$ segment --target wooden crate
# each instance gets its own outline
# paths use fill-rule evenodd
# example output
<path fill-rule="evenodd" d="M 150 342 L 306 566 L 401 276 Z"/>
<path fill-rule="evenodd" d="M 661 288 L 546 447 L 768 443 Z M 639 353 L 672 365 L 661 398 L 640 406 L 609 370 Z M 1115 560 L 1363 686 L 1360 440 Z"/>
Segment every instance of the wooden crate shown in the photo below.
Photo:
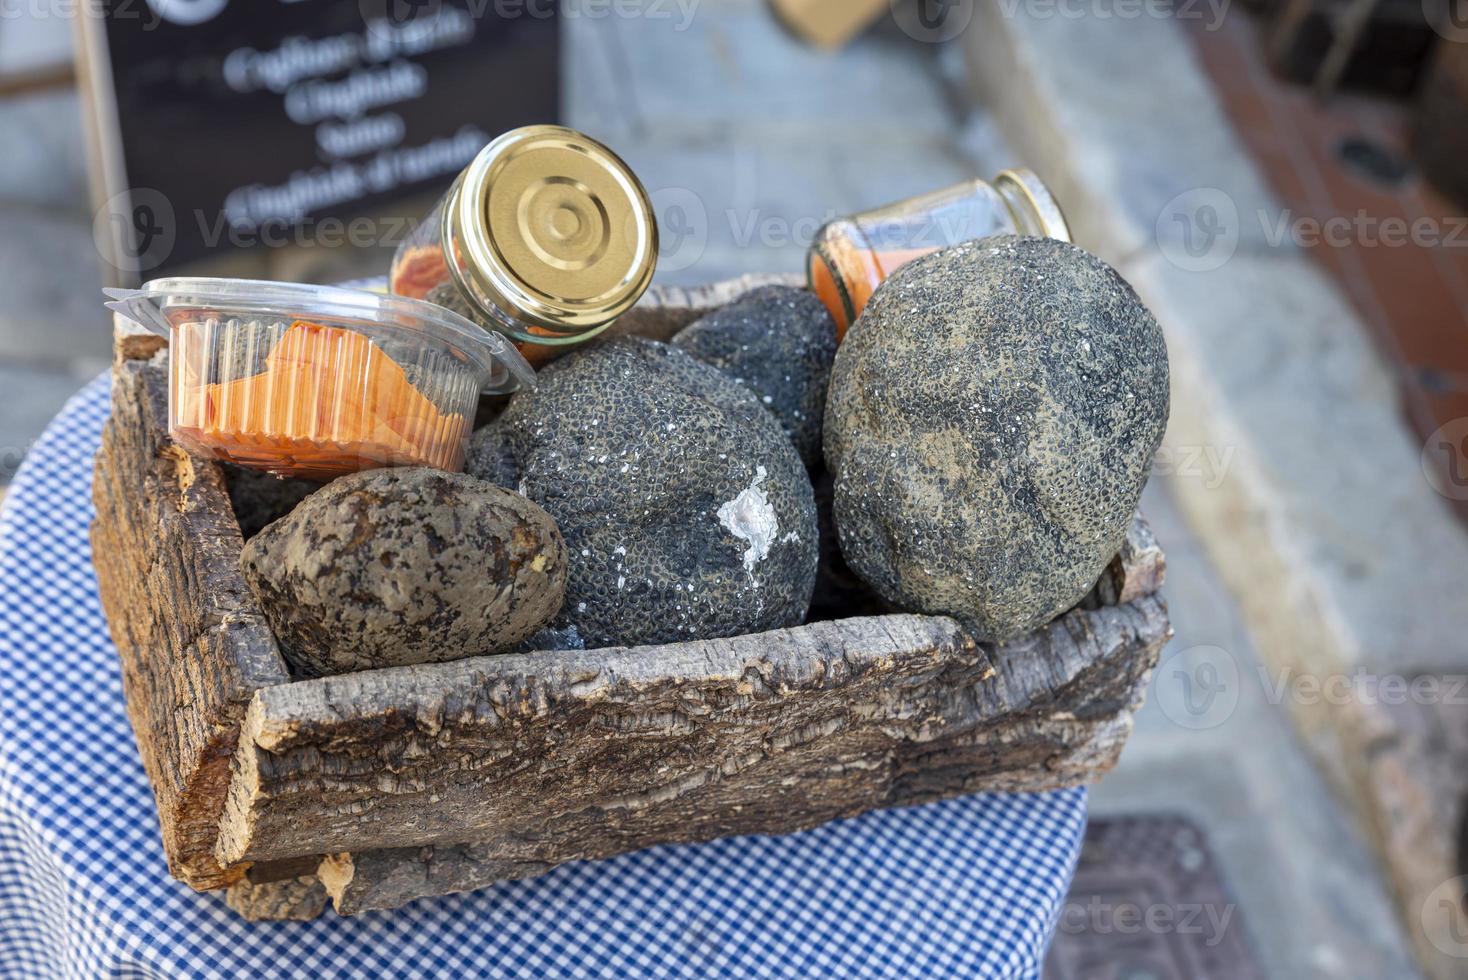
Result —
<path fill-rule="evenodd" d="M 167 346 L 157 337 L 119 330 L 112 410 L 95 467 L 93 546 L 102 599 L 122 664 L 129 713 L 154 791 L 171 872 L 198 890 L 230 887 L 231 904 L 250 917 L 306 917 L 320 912 L 328 896 L 343 915 L 535 875 L 566 861 L 599 858 L 660 843 L 798 830 L 874 808 L 921 803 L 984 790 L 1043 790 L 1090 782 L 1115 764 L 1170 626 L 1160 596 L 1164 558 L 1139 516 L 1122 551 L 1082 605 L 1029 636 L 998 646 L 976 643 L 948 617 L 889 615 L 828 621 L 755 635 L 652 647 L 503 655 L 294 681 L 238 565 L 242 541 L 219 466 L 181 451 L 166 435 Z M 618 329 L 663 338 L 761 280 L 745 279 L 696 290 L 655 289 Z"/>

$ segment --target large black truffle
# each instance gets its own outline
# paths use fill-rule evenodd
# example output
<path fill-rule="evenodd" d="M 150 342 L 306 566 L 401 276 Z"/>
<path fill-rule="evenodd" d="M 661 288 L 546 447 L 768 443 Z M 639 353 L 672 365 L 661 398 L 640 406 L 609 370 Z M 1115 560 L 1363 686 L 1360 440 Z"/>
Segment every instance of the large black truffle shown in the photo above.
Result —
<path fill-rule="evenodd" d="M 508 652 L 543 627 L 561 606 L 568 564 L 564 542 L 547 512 L 522 497 L 467 475 L 417 467 L 382 469 L 352 474 L 333 481 L 247 542 L 242 557 L 243 570 L 290 662 L 303 674 L 324 674 Z"/>
<path fill-rule="evenodd" d="M 675 336 L 670 342 L 750 388 L 777 417 L 809 469 L 817 467 L 821 456 L 821 436 L 827 388 L 837 344 L 835 324 L 823 303 L 807 289 L 773 285 L 757 288 L 697 320 Z"/>
<path fill-rule="evenodd" d="M 746 388 L 674 347 L 641 338 L 620 338 L 592 343 L 543 369 L 536 390 L 517 392 L 500 418 L 474 435 L 467 464 L 472 473 L 524 493 L 554 516 L 567 542 L 572 566 L 564 606 L 554 626 L 575 631 L 588 647 L 658 643 L 743 634 L 799 624 L 808 609 L 816 571 L 817 533 L 812 489 L 801 460 L 773 417 Z"/>
<path fill-rule="evenodd" d="M 1000 237 L 961 245 L 918 259 L 882 284 L 838 350 L 827 406 L 824 455 L 835 477 L 834 514 L 843 554 L 851 567 L 886 599 L 904 609 L 957 616 L 984 638 L 1006 639 L 1041 625 L 1081 600 L 1121 545 L 1166 425 L 1169 396 L 1167 354 L 1161 329 L 1129 285 L 1105 263 L 1073 245 L 1047 239 Z"/>

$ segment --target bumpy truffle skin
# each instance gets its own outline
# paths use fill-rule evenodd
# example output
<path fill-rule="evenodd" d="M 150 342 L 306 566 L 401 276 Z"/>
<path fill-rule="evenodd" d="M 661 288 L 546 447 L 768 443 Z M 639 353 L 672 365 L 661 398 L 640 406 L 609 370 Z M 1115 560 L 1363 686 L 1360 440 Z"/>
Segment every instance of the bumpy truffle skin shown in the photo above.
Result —
<path fill-rule="evenodd" d="M 469 472 L 516 488 L 553 514 L 567 542 L 571 564 L 565 604 L 554 626 L 575 631 L 588 647 L 660 643 L 749 633 L 800 624 L 809 606 L 816 571 L 817 533 L 812 488 L 800 459 L 775 420 L 750 391 L 670 345 L 631 337 L 594 342 L 543 369 L 536 390 L 517 392 L 498 421 L 476 433 L 469 452 Z"/>
<path fill-rule="evenodd" d="M 838 351 L 827 406 L 824 454 L 836 479 L 834 513 L 843 554 L 851 567 L 891 603 L 914 611 L 954 615 L 984 639 L 1005 640 L 1045 623 L 1081 600 L 1120 546 L 1166 424 L 1169 400 L 1167 353 L 1160 327 L 1129 285 L 1107 264 L 1073 245 L 1051 240 L 1005 236 L 948 248 L 905 266 L 879 288 Z"/>
<path fill-rule="evenodd" d="M 564 541 L 549 514 L 525 498 L 467 475 L 426 468 L 390 468 L 352 474 L 333 481 L 246 543 L 241 565 L 293 667 L 301 674 L 317 675 L 509 652 L 553 618 L 562 603 L 568 566 Z"/>
<path fill-rule="evenodd" d="M 714 366 L 754 392 L 779 421 L 809 469 L 817 467 L 821 456 L 821 435 L 827 389 L 837 344 L 834 321 L 822 302 L 809 290 L 775 285 L 757 288 L 686 327 L 670 341 L 701 361 Z"/>

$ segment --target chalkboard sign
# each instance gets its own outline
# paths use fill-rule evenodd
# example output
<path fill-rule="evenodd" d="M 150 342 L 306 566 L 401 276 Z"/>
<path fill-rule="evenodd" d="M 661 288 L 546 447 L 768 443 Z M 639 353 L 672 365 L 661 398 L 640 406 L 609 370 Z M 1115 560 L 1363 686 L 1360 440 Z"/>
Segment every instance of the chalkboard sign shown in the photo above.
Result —
<path fill-rule="evenodd" d="M 402 197 L 444 187 L 492 136 L 517 126 L 558 120 L 559 50 L 556 0 L 105 0 L 84 20 L 82 74 L 88 91 L 95 160 L 94 193 L 101 199 L 95 236 L 119 283 L 157 276 L 194 259 L 226 250 L 301 242 L 353 244 L 357 235 L 380 241 L 402 231 L 347 219 Z"/>

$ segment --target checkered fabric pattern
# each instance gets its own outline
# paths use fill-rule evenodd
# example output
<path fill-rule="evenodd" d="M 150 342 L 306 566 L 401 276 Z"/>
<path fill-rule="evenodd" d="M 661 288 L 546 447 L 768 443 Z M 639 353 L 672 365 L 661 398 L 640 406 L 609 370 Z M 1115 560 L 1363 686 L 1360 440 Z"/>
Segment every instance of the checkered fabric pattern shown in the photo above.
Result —
<path fill-rule="evenodd" d="M 118 666 L 98 600 L 88 541 L 92 457 L 108 410 L 106 378 L 99 378 L 75 397 L 27 457 L 0 511 L 0 919 L 0 978 L 603 976 L 962 976 L 1035 977 L 1078 852 L 1085 821 L 1084 790 L 1032 795 L 982 795 L 916 808 L 872 813 L 786 837 L 746 837 L 693 846 L 658 847 L 600 862 L 563 866 L 540 878 L 347 919 L 329 913 L 312 923 L 246 923 L 229 910 L 219 894 L 197 894 L 167 876 L 151 793 L 126 719 Z"/>

